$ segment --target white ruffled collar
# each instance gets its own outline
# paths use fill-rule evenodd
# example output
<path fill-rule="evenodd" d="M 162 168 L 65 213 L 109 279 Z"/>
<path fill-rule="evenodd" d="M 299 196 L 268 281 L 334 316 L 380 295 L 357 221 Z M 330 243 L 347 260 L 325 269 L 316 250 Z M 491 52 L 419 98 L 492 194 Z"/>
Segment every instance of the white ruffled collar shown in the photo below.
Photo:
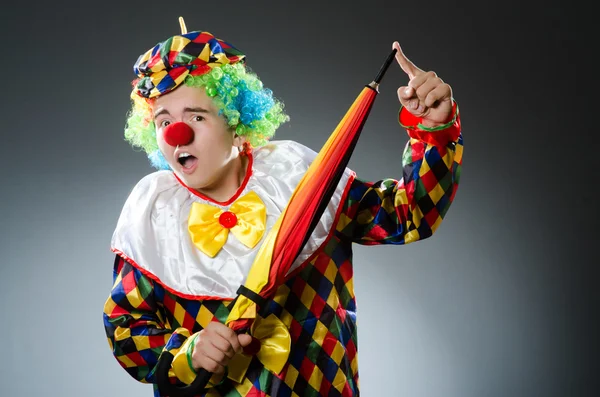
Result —
<path fill-rule="evenodd" d="M 247 175 L 237 192 L 226 202 L 219 203 L 187 187 L 170 171 L 158 171 L 143 178 L 133 189 L 124 206 L 113 235 L 111 244 L 112 250 L 122 256 L 148 276 L 175 294 L 190 299 L 233 299 L 239 286 L 244 282 L 261 242 L 251 250 L 230 236 L 220 252 L 212 259 L 193 246 L 187 230 L 187 220 L 192 203 L 200 202 L 226 209 L 239 197 L 251 191 L 255 192 L 265 204 L 267 212 L 266 236 L 287 204 L 289 198 L 316 155 L 311 149 L 292 141 L 274 141 L 255 150 L 249 162 Z M 330 202 L 319 223 L 290 271 L 296 269 L 309 259 L 330 236 L 349 186 L 354 178 L 354 173 L 347 168 Z"/>

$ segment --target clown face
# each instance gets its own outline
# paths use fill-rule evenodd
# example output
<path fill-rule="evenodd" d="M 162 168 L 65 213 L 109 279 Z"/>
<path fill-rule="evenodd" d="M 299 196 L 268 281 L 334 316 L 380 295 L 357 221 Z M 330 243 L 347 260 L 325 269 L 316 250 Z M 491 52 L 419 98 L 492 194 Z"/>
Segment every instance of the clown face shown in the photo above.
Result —
<path fill-rule="evenodd" d="M 152 108 L 156 130 L 157 143 L 163 155 L 174 172 L 187 186 L 218 201 L 226 201 L 238 188 L 245 175 L 245 168 L 238 149 L 243 143 L 243 138 L 236 136 L 235 131 L 228 126 L 225 118 L 218 114 L 218 109 L 206 94 L 204 89 L 182 85 L 173 91 L 158 97 L 153 104 Z M 188 138 L 180 141 L 178 147 L 169 139 L 165 140 L 165 132 L 169 126 L 176 123 L 184 123 L 191 128 Z"/>

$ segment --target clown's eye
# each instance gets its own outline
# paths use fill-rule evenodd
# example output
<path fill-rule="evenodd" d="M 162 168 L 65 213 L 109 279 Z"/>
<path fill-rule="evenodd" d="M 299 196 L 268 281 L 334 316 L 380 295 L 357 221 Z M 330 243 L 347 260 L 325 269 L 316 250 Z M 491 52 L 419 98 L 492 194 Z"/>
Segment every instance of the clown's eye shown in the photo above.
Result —
<path fill-rule="evenodd" d="M 160 125 L 161 128 L 164 128 L 171 124 L 172 123 L 168 120 L 164 120 L 162 121 L 161 121 L 159 125 Z"/>
<path fill-rule="evenodd" d="M 204 119 L 205 118 L 199 115 L 195 116 L 194 117 L 194 121 L 203 121 Z"/>

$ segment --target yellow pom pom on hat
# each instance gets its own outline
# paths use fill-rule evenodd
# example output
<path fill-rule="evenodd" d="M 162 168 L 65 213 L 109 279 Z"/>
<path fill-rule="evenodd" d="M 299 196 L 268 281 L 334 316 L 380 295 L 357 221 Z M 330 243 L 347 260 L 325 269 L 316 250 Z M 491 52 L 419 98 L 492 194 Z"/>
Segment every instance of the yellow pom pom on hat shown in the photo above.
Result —
<path fill-rule="evenodd" d="M 183 18 L 179 17 L 182 33 L 157 44 L 139 57 L 134 66 L 134 72 L 140 79 L 134 87 L 134 92 L 138 95 L 145 98 L 153 98 L 172 91 L 182 83 L 188 75 L 197 76 L 210 72 L 213 68 L 242 61 L 246 56 L 230 44 L 216 37 L 208 32 L 201 31 L 187 32 Z"/>

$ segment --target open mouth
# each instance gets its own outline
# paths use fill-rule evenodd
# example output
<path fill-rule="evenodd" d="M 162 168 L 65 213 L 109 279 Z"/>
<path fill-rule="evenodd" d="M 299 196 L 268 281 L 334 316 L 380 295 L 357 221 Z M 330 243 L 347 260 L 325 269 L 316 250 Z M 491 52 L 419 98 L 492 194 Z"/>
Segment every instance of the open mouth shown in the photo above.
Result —
<path fill-rule="evenodd" d="M 196 164 L 198 159 L 194 156 L 184 152 L 185 153 L 180 153 L 178 158 L 177 161 L 178 161 L 180 165 L 182 165 L 184 169 L 189 169 L 193 168 Z"/>

